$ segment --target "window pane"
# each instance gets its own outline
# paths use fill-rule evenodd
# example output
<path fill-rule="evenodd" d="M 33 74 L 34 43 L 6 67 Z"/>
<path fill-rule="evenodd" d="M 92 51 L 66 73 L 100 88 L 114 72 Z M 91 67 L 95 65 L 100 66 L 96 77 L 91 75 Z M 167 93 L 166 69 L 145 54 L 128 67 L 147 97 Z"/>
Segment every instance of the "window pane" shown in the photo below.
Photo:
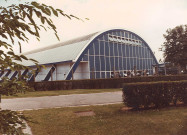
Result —
<path fill-rule="evenodd" d="M 94 55 L 94 53 L 93 44 L 92 44 L 89 50 L 89 55 Z"/>
<path fill-rule="evenodd" d="M 106 72 L 107 79 L 108 78 L 110 78 L 110 72 Z"/>
<path fill-rule="evenodd" d="M 114 66 L 114 57 L 110 57 L 111 68 L 111 72 L 113 70 Z"/>
<path fill-rule="evenodd" d="M 118 50 L 117 45 L 118 44 L 114 43 L 114 50 L 115 56 L 118 56 Z"/>
<path fill-rule="evenodd" d="M 99 79 L 100 77 L 100 72 L 96 72 L 96 78 Z"/>
<path fill-rule="evenodd" d="M 105 72 L 101 72 L 101 77 L 104 78 L 105 78 Z"/>
<path fill-rule="evenodd" d="M 113 51 L 113 43 L 111 42 L 109 43 L 110 51 L 110 56 L 114 56 Z"/>
<path fill-rule="evenodd" d="M 99 42 L 97 40 L 94 45 L 95 49 L 95 55 L 99 55 Z"/>
<path fill-rule="evenodd" d="M 110 63 L 109 62 L 110 58 L 108 57 L 106 57 L 106 71 L 110 71 Z"/>
<path fill-rule="evenodd" d="M 118 48 L 119 56 L 122 56 L 122 45 L 120 45 L 122 44 L 118 45 Z"/>
<path fill-rule="evenodd" d="M 100 55 L 104 55 L 104 48 L 105 44 L 104 41 L 100 41 Z"/>
<path fill-rule="evenodd" d="M 122 70 L 123 70 L 123 66 L 122 57 L 119 57 L 119 69 Z"/>
<path fill-rule="evenodd" d="M 105 45 L 105 55 L 108 56 L 109 56 L 109 49 L 108 42 L 106 42 Z"/>
<path fill-rule="evenodd" d="M 84 55 L 83 60 L 84 61 L 88 61 L 88 55 Z"/>
<path fill-rule="evenodd" d="M 95 63 L 96 71 L 100 71 L 100 61 L 99 56 L 95 56 Z"/>
<path fill-rule="evenodd" d="M 95 69 L 94 64 L 94 56 L 89 56 L 90 64 L 90 70 L 93 70 L 94 69 L 95 71 L 94 67 Z"/>
<path fill-rule="evenodd" d="M 118 58 L 119 57 L 115 57 L 115 70 L 118 70 L 119 68 L 118 63 L 119 65 Z"/>
<path fill-rule="evenodd" d="M 104 56 L 100 56 L 101 64 L 100 62 L 101 67 L 101 71 L 105 71 L 105 61 Z"/>

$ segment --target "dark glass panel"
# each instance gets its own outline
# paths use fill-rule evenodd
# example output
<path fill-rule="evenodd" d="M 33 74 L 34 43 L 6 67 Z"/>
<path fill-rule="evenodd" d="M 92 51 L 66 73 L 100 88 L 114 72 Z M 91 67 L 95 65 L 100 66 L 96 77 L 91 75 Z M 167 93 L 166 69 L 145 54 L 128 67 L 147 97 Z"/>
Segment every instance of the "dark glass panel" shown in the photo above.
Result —
<path fill-rule="evenodd" d="M 109 57 L 106 57 L 106 71 L 110 71 L 110 61 L 109 63 L 110 59 Z"/>
<path fill-rule="evenodd" d="M 123 58 L 123 66 L 124 70 L 126 70 L 127 58 Z"/>
<path fill-rule="evenodd" d="M 94 47 L 93 43 L 90 47 L 89 51 L 89 55 L 94 55 L 94 52 L 93 45 Z"/>
<path fill-rule="evenodd" d="M 108 35 L 106 33 L 104 36 L 104 40 L 107 41 L 108 41 Z"/>
<path fill-rule="evenodd" d="M 95 54 L 95 55 L 99 55 L 99 42 L 97 40 L 95 43 L 94 41 Z"/>
<path fill-rule="evenodd" d="M 128 34 L 129 33 L 125 32 L 125 37 L 128 38 Z"/>
<path fill-rule="evenodd" d="M 88 61 L 88 55 L 84 55 L 83 60 L 84 61 Z"/>
<path fill-rule="evenodd" d="M 106 42 L 105 43 L 105 56 L 110 56 L 109 53 L 109 45 L 108 44 L 110 43 Z"/>
<path fill-rule="evenodd" d="M 92 71 L 94 70 L 90 71 L 90 79 L 95 79 L 95 75 L 96 76 L 94 71 Z"/>
<path fill-rule="evenodd" d="M 143 47 L 142 50 L 142 58 L 145 58 L 145 52 Z"/>
<path fill-rule="evenodd" d="M 122 54 L 123 52 L 122 56 L 125 57 L 126 57 L 126 45 L 122 45 Z"/>
<path fill-rule="evenodd" d="M 116 36 L 121 36 L 120 31 L 119 31 L 115 33 L 118 35 Z"/>
<path fill-rule="evenodd" d="M 119 56 L 122 56 L 122 45 L 120 44 L 119 43 L 118 48 Z"/>
<path fill-rule="evenodd" d="M 132 46 L 129 46 L 130 52 L 130 57 L 133 57 L 133 55 L 132 52 L 133 54 L 132 50 Z"/>
<path fill-rule="evenodd" d="M 130 45 L 126 45 L 126 56 L 129 57 L 130 57 L 129 46 Z"/>
<path fill-rule="evenodd" d="M 96 78 L 99 79 L 100 77 L 100 72 L 96 72 Z"/>
<path fill-rule="evenodd" d="M 110 57 L 111 69 L 111 71 L 113 71 L 114 65 L 114 57 Z"/>
<path fill-rule="evenodd" d="M 114 43 L 114 54 L 115 52 L 114 56 L 118 56 L 118 50 L 117 43 Z"/>
<path fill-rule="evenodd" d="M 101 66 L 101 71 L 105 71 L 105 60 L 104 56 L 100 56 L 101 64 L 100 62 Z"/>
<path fill-rule="evenodd" d="M 99 38 L 99 40 L 104 40 L 104 36 L 102 35 L 100 35 Z"/>
<path fill-rule="evenodd" d="M 104 41 L 100 41 L 100 55 L 104 55 L 104 48 L 105 44 Z"/>
<path fill-rule="evenodd" d="M 127 58 L 127 70 L 130 70 L 130 58 Z"/>
<path fill-rule="evenodd" d="M 135 48 L 136 49 L 137 49 L 136 46 L 133 46 L 133 57 L 136 57 L 137 56 Z"/>
<path fill-rule="evenodd" d="M 106 77 L 109 78 L 110 78 L 110 72 L 106 72 Z"/>
<path fill-rule="evenodd" d="M 121 57 L 119 57 L 119 69 L 122 70 L 123 70 L 123 58 Z"/>
<path fill-rule="evenodd" d="M 115 70 L 119 70 L 119 68 L 118 63 L 119 65 L 118 57 L 115 57 Z"/>
<path fill-rule="evenodd" d="M 101 78 L 105 78 L 105 72 L 101 72 Z"/>
<path fill-rule="evenodd" d="M 125 32 L 121 31 L 121 36 L 124 37 L 125 37 Z"/>
<path fill-rule="evenodd" d="M 95 65 L 96 71 L 100 71 L 100 61 L 99 56 L 95 56 Z"/>
<path fill-rule="evenodd" d="M 145 67 L 146 63 L 144 58 L 143 61 L 143 69 L 146 69 L 146 65 Z"/>
<path fill-rule="evenodd" d="M 94 56 L 89 56 L 90 66 L 90 70 L 93 70 L 94 69 L 95 71 L 94 67 L 95 69 L 94 64 Z"/>
<path fill-rule="evenodd" d="M 110 56 L 114 56 L 113 49 L 113 43 L 111 42 L 109 42 L 110 52 Z"/>

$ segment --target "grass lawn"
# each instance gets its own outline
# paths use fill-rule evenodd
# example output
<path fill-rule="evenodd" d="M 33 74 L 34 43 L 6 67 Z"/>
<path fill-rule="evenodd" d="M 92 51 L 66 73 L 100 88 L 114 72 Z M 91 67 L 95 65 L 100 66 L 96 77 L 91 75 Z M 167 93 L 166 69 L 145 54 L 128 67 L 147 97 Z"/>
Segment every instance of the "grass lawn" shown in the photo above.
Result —
<path fill-rule="evenodd" d="M 50 96 L 66 95 L 73 94 L 80 94 L 95 93 L 110 92 L 121 91 L 122 89 L 123 88 L 119 88 L 117 89 L 79 89 L 69 90 L 65 90 L 49 91 L 40 91 L 26 92 L 25 94 L 23 93 L 17 93 L 17 95 L 13 96 L 2 96 L 2 98 L 17 98 L 32 97 Z"/>
<path fill-rule="evenodd" d="M 187 135 L 187 107 L 172 107 L 158 110 L 134 111 L 124 111 L 120 110 L 125 106 L 122 104 L 117 104 L 115 105 L 94 106 L 84 107 L 73 107 L 67 108 L 49 109 L 26 111 L 24 111 L 24 115 L 29 116 L 32 122 L 28 122 L 31 127 L 34 135 Z M 82 117 L 75 115 L 75 112 L 82 111 L 89 111 L 92 110 L 95 114 L 95 116 L 86 116 Z"/>

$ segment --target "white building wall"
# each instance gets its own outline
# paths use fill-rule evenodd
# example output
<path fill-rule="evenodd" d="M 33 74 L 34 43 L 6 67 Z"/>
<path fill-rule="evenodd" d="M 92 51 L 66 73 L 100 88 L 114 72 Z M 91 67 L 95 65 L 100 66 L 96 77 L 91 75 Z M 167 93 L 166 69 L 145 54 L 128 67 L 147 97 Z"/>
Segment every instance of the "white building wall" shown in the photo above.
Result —
<path fill-rule="evenodd" d="M 36 83 L 38 81 L 43 81 L 47 75 L 50 70 L 52 66 L 53 65 L 48 65 L 50 66 L 45 66 L 45 68 L 41 68 L 40 72 L 38 74 L 35 78 Z"/>
<path fill-rule="evenodd" d="M 57 64 L 56 67 L 56 71 L 53 73 L 56 73 L 55 77 L 56 75 L 56 80 L 65 80 L 65 76 L 66 77 L 68 72 L 69 72 L 71 64 L 72 63 L 64 63 L 62 64 Z M 54 76 L 53 78 L 55 78 Z"/>
<path fill-rule="evenodd" d="M 71 65 L 74 63 L 63 63 L 61 64 L 56 64 L 55 69 L 55 70 L 52 74 L 52 78 L 50 77 L 49 81 L 64 80 L 65 80 L 66 77 L 68 73 L 71 68 Z M 89 66 L 88 62 L 80 62 L 80 63 L 77 68 L 75 72 L 74 73 L 74 80 L 83 79 L 90 79 Z M 36 82 L 41 81 L 43 81 L 49 72 L 52 67 L 52 65 L 48 65 L 50 66 L 45 66 L 45 68 L 42 68 L 38 74 L 35 78 L 35 80 Z"/>
<path fill-rule="evenodd" d="M 80 62 L 80 63 L 77 68 L 75 72 L 74 73 L 74 78 L 75 80 L 82 79 L 90 79 L 89 65 L 88 62 Z"/>

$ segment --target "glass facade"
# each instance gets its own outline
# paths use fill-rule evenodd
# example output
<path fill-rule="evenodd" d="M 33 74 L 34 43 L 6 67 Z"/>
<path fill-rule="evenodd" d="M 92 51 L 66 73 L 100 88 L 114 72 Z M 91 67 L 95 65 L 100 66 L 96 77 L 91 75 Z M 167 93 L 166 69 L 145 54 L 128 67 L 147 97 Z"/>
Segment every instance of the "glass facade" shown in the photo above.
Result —
<path fill-rule="evenodd" d="M 90 73 L 90 77 L 91 79 L 96 78 L 110 78 L 113 71 L 121 73 L 124 73 L 124 71 L 133 70 L 135 66 L 137 70 L 146 70 L 150 73 L 148 74 L 153 74 L 152 64 L 153 65 L 157 63 L 150 49 L 143 40 L 142 40 L 136 35 L 132 33 L 121 30 L 117 30 L 115 31 L 111 31 L 107 33 L 107 32 L 94 39 L 91 43 L 88 50 L 84 55 L 82 61 L 88 61 L 89 63 Z"/>

